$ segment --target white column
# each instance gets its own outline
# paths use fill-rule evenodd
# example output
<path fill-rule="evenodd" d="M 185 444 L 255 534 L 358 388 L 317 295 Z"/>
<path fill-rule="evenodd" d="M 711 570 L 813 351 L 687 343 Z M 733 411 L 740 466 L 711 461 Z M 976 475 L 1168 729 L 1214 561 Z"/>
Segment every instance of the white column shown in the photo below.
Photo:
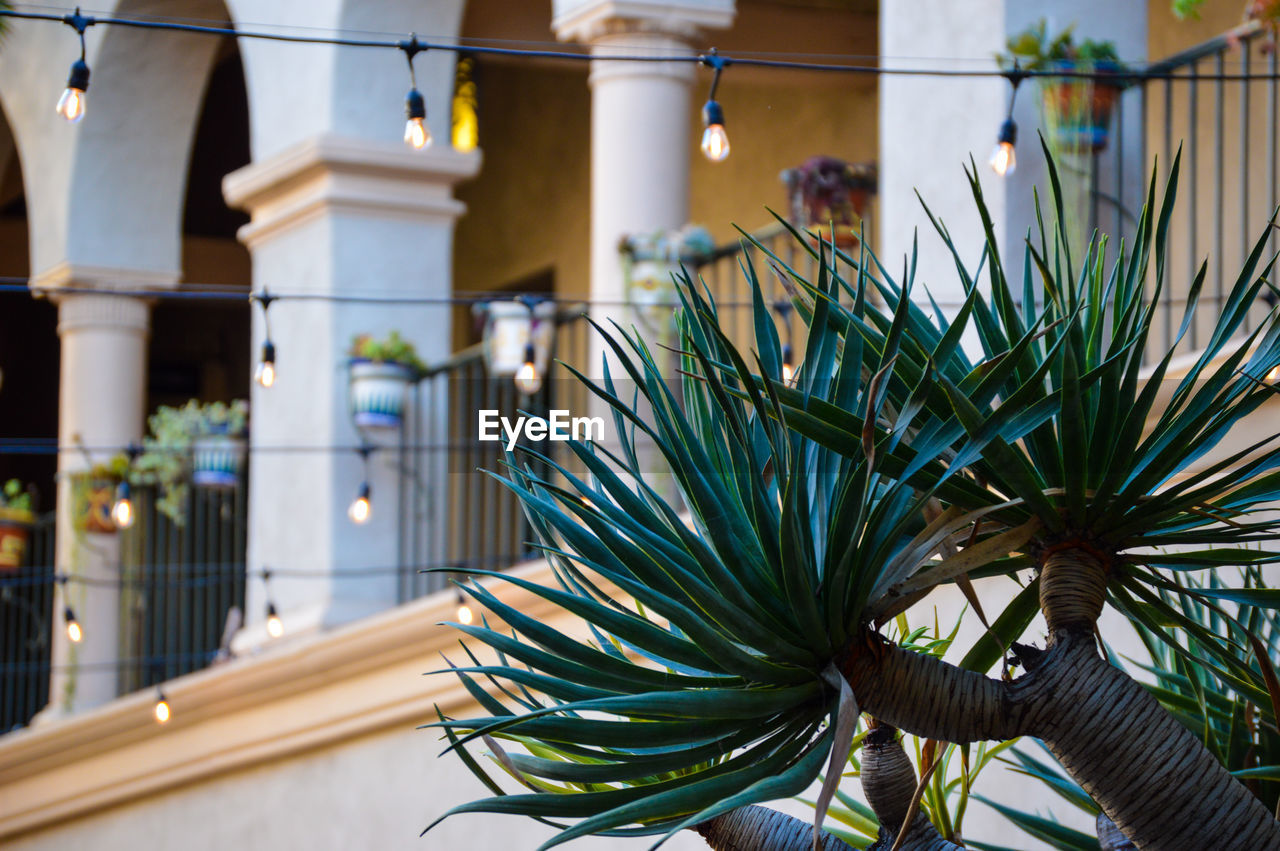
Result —
<path fill-rule="evenodd" d="M 56 571 L 72 578 L 60 587 L 55 599 L 50 707 L 53 714 L 88 708 L 108 701 L 116 696 L 120 629 L 119 546 L 117 535 L 90 534 L 76 528 L 70 475 L 111 456 L 142 436 L 146 385 L 150 306 L 145 300 L 103 293 L 52 295 L 59 308 L 58 332 L 61 342 L 58 443 L 63 449 L 58 460 Z M 73 645 L 67 638 L 62 618 L 64 606 L 71 605 L 84 631 L 84 641 Z M 163 283 L 143 280 L 134 287 Z M 77 288 L 87 286 L 83 279 L 73 281 Z M 78 444 L 88 448 L 87 452 L 73 451 Z"/>
<path fill-rule="evenodd" d="M 399 144 L 320 135 L 228 175 L 223 188 L 229 204 L 249 210 L 253 220 L 238 234 L 253 254 L 254 291 L 316 296 L 316 300 L 279 300 L 270 307 L 270 318 L 278 375 L 273 388 L 252 385 L 250 500 L 248 564 L 250 571 L 274 569 L 270 594 L 291 636 L 379 611 L 398 603 L 398 576 L 385 570 L 397 564 L 397 455 L 394 435 L 381 440 L 370 460 L 373 511 L 368 522 L 356 527 L 345 514 L 364 476 L 356 451 L 331 451 L 334 446 L 354 446 L 361 442 L 348 414 L 346 348 L 356 333 L 383 335 L 394 328 L 414 343 L 424 362 L 438 361 L 450 353 L 450 308 L 446 305 L 348 303 L 326 299 L 338 295 L 449 297 L 453 225 L 465 207 L 452 197 L 452 185 L 478 171 L 479 153 L 460 154 L 443 145 L 415 152 Z M 246 602 L 248 628 L 236 642 L 241 648 L 264 641 L 266 590 L 257 578 L 249 584 Z M 261 312 L 254 309 L 254 357 L 264 341 Z M 321 575 L 291 579 L 287 573 L 300 571 Z"/>
<path fill-rule="evenodd" d="M 691 91 L 698 70 L 694 63 L 597 59 L 592 62 L 591 169 L 590 299 L 610 305 L 592 313 L 599 320 L 615 319 L 626 328 L 634 321 L 619 306 L 626 297 L 618 251 L 621 236 L 686 225 L 689 211 L 689 162 L 700 138 L 690 125 Z M 701 28 L 725 28 L 733 22 L 733 0 L 714 0 L 655 3 L 606 0 L 555 0 L 553 28 L 558 38 L 589 43 L 595 56 L 641 56 L 693 54 L 692 42 Z M 603 349 L 594 336 L 586 374 L 598 377 Z"/>

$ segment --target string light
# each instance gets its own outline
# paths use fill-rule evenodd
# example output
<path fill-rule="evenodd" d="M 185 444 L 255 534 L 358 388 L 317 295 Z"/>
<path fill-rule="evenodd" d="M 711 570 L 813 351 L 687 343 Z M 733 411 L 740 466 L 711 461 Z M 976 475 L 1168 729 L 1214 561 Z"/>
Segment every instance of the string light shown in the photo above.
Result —
<path fill-rule="evenodd" d="M 461 590 L 457 591 L 457 622 L 463 625 L 470 625 L 474 620 L 474 612 L 467 602 Z"/>
<path fill-rule="evenodd" d="M 267 596 L 266 615 L 266 628 L 268 635 L 272 638 L 281 638 L 284 633 L 284 627 L 270 594 L 270 588 L 271 570 L 263 568 L 263 581 Z"/>
<path fill-rule="evenodd" d="M 722 108 L 716 99 L 716 94 L 721 74 L 728 61 L 713 49 L 707 56 L 702 57 L 701 63 L 713 69 L 713 76 L 708 98 L 702 110 L 704 129 L 700 147 L 705 157 L 712 162 L 722 162 L 728 157 L 730 150 L 729 140 L 724 126 L 725 122 Z"/>
<path fill-rule="evenodd" d="M 796 368 L 793 355 L 791 318 L 792 304 L 788 301 L 783 299 L 776 302 L 773 306 L 785 330 L 786 340 L 782 348 L 781 376 L 784 383 L 790 385 L 796 376 Z"/>
<path fill-rule="evenodd" d="M 430 146 L 433 140 L 429 128 L 426 123 L 426 109 L 425 98 L 417 88 L 414 67 L 414 56 L 427 48 L 414 35 L 409 40 L 400 43 L 400 47 L 405 53 L 409 67 L 411 82 L 411 88 L 406 98 L 406 120 L 404 142 L 413 149 L 420 150 Z"/>
<path fill-rule="evenodd" d="M 261 359 L 255 371 L 254 380 L 262 387 L 269 388 L 274 385 L 276 378 L 276 350 L 271 338 L 268 309 L 271 303 L 276 297 L 271 295 L 265 289 L 261 295 L 253 296 L 262 306 L 264 325 L 264 340 Z"/>
<path fill-rule="evenodd" d="M 75 615 L 73 610 L 69 605 L 64 608 L 64 618 L 66 633 L 69 640 L 73 643 L 80 643 L 83 638 L 83 631 Z"/>
<path fill-rule="evenodd" d="M 117 529 L 127 529 L 133 526 L 136 515 L 132 500 L 131 488 L 128 478 L 134 462 L 141 453 L 141 449 L 135 443 L 130 443 L 125 450 L 128 460 L 128 467 L 117 486 L 111 510 L 111 517 Z"/>
<path fill-rule="evenodd" d="M 792 345 L 788 343 L 783 346 L 781 372 L 784 383 L 790 384 L 793 380 L 795 376 L 795 369 L 793 361 Z"/>
<path fill-rule="evenodd" d="M 364 479 L 358 491 L 357 495 L 348 508 L 348 516 L 351 521 L 357 524 L 363 524 L 369 519 L 371 512 L 371 489 L 368 481 L 369 477 L 368 459 L 374 448 L 365 443 L 357 450 L 361 457 L 364 474 Z"/>
<path fill-rule="evenodd" d="M 998 132 L 997 141 L 989 160 L 990 166 L 997 175 L 1004 177 L 1013 174 L 1016 169 L 1016 153 L 1017 125 L 1013 118 L 1013 110 L 1019 85 L 1025 75 L 1018 67 L 1015 60 L 1015 68 L 1007 75 L 1012 87 L 1009 103 L 1008 113 Z"/>
<path fill-rule="evenodd" d="M 531 340 L 525 345 L 524 361 L 514 378 L 517 388 L 526 395 L 536 394 L 541 388 L 542 378 L 537 369 L 535 348 Z"/>
<path fill-rule="evenodd" d="M 55 111 L 70 123 L 78 123 L 84 116 L 87 109 L 87 90 L 89 86 L 90 70 L 85 58 L 85 43 L 84 34 L 86 27 L 93 23 L 93 19 L 82 16 L 77 6 L 74 15 L 65 17 L 64 21 L 76 30 L 80 41 L 80 57 L 72 64 L 66 87 L 56 104 Z"/>
<path fill-rule="evenodd" d="M 157 698 L 153 710 L 153 714 L 156 722 L 162 725 L 167 723 L 171 717 L 171 708 L 163 691 L 158 686 L 157 691 Z"/>

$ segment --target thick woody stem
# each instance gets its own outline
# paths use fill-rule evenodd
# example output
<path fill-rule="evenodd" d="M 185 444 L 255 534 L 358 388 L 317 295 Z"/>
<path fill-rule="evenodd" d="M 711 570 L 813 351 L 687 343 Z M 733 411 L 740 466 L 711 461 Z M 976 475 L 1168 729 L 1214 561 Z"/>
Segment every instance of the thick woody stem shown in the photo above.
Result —
<path fill-rule="evenodd" d="M 1101 558 L 1081 549 L 1072 548 L 1051 553 L 1042 564 L 1040 591 L 1040 605 L 1052 636 L 1062 630 L 1092 632 L 1105 602 L 1107 575 L 1106 568 Z"/>
<path fill-rule="evenodd" d="M 887 851 L 892 848 L 909 813 L 917 785 L 917 776 L 913 766 L 896 736 L 896 729 L 882 724 L 869 733 L 862 748 L 861 775 L 863 792 L 881 824 L 880 839 L 870 848 L 876 851 Z M 917 810 L 912 819 L 910 828 L 899 851 L 949 851 L 963 847 L 943 839 L 925 813 Z"/>
<path fill-rule="evenodd" d="M 1025 733 L 1024 688 L 1020 682 L 1006 683 L 964 670 L 931 656 L 910 651 L 881 641 L 859 646 L 843 663 L 842 672 L 850 684 L 863 710 L 891 725 L 923 737 L 958 743 L 1015 738 Z"/>
<path fill-rule="evenodd" d="M 774 810 L 758 806 L 750 806 L 737 809 L 696 825 L 694 829 L 714 851 L 759 851 L 764 848 L 773 851 L 813 851 L 813 828 L 811 824 Z M 853 851 L 852 847 L 834 835 L 822 833 L 821 851 Z"/>

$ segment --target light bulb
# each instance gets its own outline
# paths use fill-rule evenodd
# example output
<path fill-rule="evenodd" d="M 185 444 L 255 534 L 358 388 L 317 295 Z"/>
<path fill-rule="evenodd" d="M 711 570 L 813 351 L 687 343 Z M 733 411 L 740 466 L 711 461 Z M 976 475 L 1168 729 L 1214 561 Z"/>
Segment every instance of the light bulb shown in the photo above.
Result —
<path fill-rule="evenodd" d="M 793 362 L 792 347 L 788 344 L 784 346 L 782 354 L 783 360 L 781 371 L 784 383 L 790 384 L 795 376 L 795 368 Z"/>
<path fill-rule="evenodd" d="M 351 521 L 358 524 L 363 524 L 368 520 L 371 513 L 370 488 L 366 481 L 361 487 L 356 498 L 350 505 L 347 512 Z"/>
<path fill-rule="evenodd" d="M 166 698 L 162 692 L 159 691 L 157 701 L 154 707 L 154 716 L 156 721 L 161 724 L 167 723 L 171 717 L 171 710 Z"/>
<path fill-rule="evenodd" d="M 268 602 L 267 609 L 267 613 L 266 628 L 269 635 L 273 638 L 280 638 L 284 633 L 284 629 L 282 621 L 278 614 L 275 606 L 273 602 Z"/>
<path fill-rule="evenodd" d="M 121 481 L 117 487 L 116 498 L 112 506 L 111 515 L 117 529 L 127 529 L 133 525 L 135 515 L 132 504 L 130 488 L 127 481 Z"/>
<path fill-rule="evenodd" d="M 68 87 L 63 92 L 56 105 L 56 112 L 71 123 L 78 123 L 83 117 L 86 111 L 87 101 L 87 96 L 84 91 L 74 88 Z"/>
<path fill-rule="evenodd" d="M 708 99 L 703 109 L 703 121 L 705 128 L 701 141 L 701 150 L 708 160 L 715 162 L 720 162 L 726 159 L 730 152 L 729 140 L 725 130 L 723 110 L 717 101 Z"/>
<path fill-rule="evenodd" d="M 262 357 L 257 367 L 254 378 L 256 382 L 265 388 L 272 387 L 276 379 L 275 358 L 275 346 L 270 340 L 264 342 Z"/>
<path fill-rule="evenodd" d="M 1011 119 L 1007 119 L 1001 126 L 996 145 L 988 162 L 996 174 L 1002 177 L 1013 174 L 1016 169 L 1016 159 L 1015 148 L 1017 132 L 1016 123 Z"/>
<path fill-rule="evenodd" d="M 72 609 L 69 606 L 64 609 L 64 616 L 67 638 L 74 643 L 80 643 L 83 638 L 83 632 L 81 627 L 78 622 Z"/>
<path fill-rule="evenodd" d="M 730 148 L 728 137 L 723 125 L 709 125 L 705 130 L 701 142 L 701 150 L 708 160 L 715 162 L 720 162 L 726 159 L 729 154 Z"/>
<path fill-rule="evenodd" d="M 457 618 L 458 622 L 464 625 L 470 625 L 474 619 L 474 614 L 471 608 L 467 603 L 464 602 L 459 604 L 457 611 Z"/>
<path fill-rule="evenodd" d="M 516 386 L 522 394 L 532 395 L 538 392 L 542 384 L 542 380 L 536 367 L 534 350 L 532 344 L 528 344 L 525 351 L 524 362 L 515 375 L 514 379 Z"/>
<path fill-rule="evenodd" d="M 411 147 L 420 150 L 429 146 L 432 142 L 432 137 L 426 122 L 426 110 L 424 96 L 415 88 L 408 93 L 406 100 L 406 120 L 404 139 L 405 143 Z"/>

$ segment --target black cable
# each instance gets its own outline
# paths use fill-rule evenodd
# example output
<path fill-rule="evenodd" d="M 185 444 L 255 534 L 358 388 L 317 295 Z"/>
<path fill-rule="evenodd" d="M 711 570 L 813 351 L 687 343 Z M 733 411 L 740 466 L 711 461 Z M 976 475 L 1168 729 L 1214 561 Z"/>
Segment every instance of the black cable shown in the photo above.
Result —
<path fill-rule="evenodd" d="M 403 40 L 313 36 L 235 29 L 231 23 L 220 26 L 190 24 L 164 20 L 110 15 L 92 16 L 11 10 L 0 10 L 0 17 L 59 22 L 74 26 L 81 20 L 86 26 L 111 25 L 139 29 L 181 32 L 235 38 L 297 43 L 402 50 Z M 721 56 L 732 64 L 764 68 L 886 76 L 914 76 L 968 78 L 1007 77 L 1005 70 L 896 68 L 875 65 L 805 62 L 777 59 Z M 434 42 L 420 42 L 424 49 L 492 56 L 581 61 L 676 62 L 705 64 L 706 56 L 698 54 L 597 55 L 584 51 L 509 48 Z M 1027 77 L 1124 80 L 1189 78 L 1187 74 L 1131 67 L 1121 73 L 1062 69 L 1025 71 Z M 1231 81 L 1275 79 L 1279 74 L 1195 74 L 1196 80 Z"/>

